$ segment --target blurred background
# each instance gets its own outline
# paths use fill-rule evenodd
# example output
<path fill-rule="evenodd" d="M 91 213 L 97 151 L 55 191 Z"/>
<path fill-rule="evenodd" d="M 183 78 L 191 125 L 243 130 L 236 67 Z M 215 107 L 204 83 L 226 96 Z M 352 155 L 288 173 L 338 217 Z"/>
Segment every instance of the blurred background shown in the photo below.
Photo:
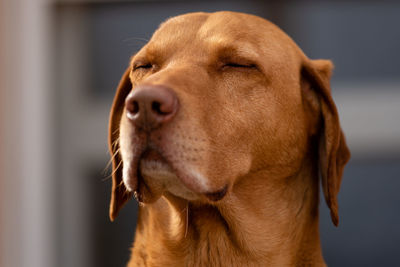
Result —
<path fill-rule="evenodd" d="M 310 58 L 331 58 L 336 66 L 332 82 L 333 94 L 341 116 L 342 125 L 352 152 L 352 159 L 346 168 L 339 198 L 340 206 L 340 226 L 336 229 L 331 222 L 325 202 L 321 201 L 321 234 L 324 256 L 329 266 L 398 266 L 400 235 L 400 93 L 400 3 L 393 1 L 203 1 L 165 1 L 49 0 L 0 0 L 0 267 L 49 267 L 124 266 L 129 256 L 129 248 L 133 239 L 136 217 L 136 203 L 132 200 L 113 224 L 108 220 L 108 206 L 111 184 L 106 167 L 109 159 L 106 143 L 108 114 L 116 86 L 132 54 L 141 48 L 161 22 L 169 17 L 192 11 L 207 11 L 230 10 L 256 14 L 275 22 L 294 39 Z"/>

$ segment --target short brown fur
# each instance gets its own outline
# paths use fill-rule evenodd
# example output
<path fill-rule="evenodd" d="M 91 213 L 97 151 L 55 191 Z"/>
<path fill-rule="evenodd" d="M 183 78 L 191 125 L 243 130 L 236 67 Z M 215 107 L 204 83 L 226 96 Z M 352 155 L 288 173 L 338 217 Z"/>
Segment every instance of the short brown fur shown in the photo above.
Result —
<path fill-rule="evenodd" d="M 175 119 L 159 132 L 154 133 L 160 141 L 156 144 L 176 163 L 176 169 L 195 168 L 205 182 L 195 184 L 188 174 L 187 187 L 198 195 L 197 199 L 189 200 L 153 185 L 141 189 L 142 198 L 132 255 L 128 266 L 326 266 L 322 256 L 318 228 L 319 176 L 322 181 L 323 191 L 334 224 L 338 225 L 338 212 L 337 197 L 344 167 L 350 156 L 339 122 L 338 114 L 330 92 L 329 82 L 333 66 L 329 60 L 309 60 L 292 40 L 275 25 L 256 16 L 231 12 L 193 13 L 173 18 L 161 25 L 147 45 L 133 57 L 116 93 L 110 117 L 109 145 L 113 158 L 113 183 L 110 216 L 113 221 L 123 204 L 131 197 L 122 180 L 122 170 L 131 164 L 123 158 L 135 149 L 135 130 L 126 118 L 124 104 L 125 97 L 139 85 L 162 85 L 174 89 L 179 99 L 181 108 Z M 205 195 L 219 190 L 226 185 L 228 189 L 225 197 L 218 201 L 209 200 Z M 137 64 L 152 64 L 152 69 L 134 69 Z M 229 63 L 241 64 L 248 67 L 233 66 Z M 122 138 L 127 145 L 121 146 Z M 147 178 L 147 184 L 153 181 Z"/>

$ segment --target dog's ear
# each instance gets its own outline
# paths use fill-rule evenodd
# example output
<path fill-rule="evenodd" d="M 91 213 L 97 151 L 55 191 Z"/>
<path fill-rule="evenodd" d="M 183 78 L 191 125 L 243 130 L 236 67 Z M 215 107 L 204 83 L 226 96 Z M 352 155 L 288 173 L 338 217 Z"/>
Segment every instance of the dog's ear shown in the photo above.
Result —
<path fill-rule="evenodd" d="M 302 78 L 302 87 L 303 99 L 306 103 L 306 108 L 308 112 L 312 112 L 310 121 L 311 132 L 314 132 L 318 139 L 319 172 L 322 180 L 322 185 L 325 198 L 327 204 L 330 209 L 331 218 L 336 227 L 339 221 L 338 214 L 338 206 L 337 195 L 339 191 L 344 167 L 350 157 L 350 152 L 347 146 L 344 135 L 341 129 L 337 110 L 331 95 L 330 84 L 330 79 L 333 68 L 332 62 L 328 60 L 307 60 L 303 65 L 301 76 Z"/>
<path fill-rule="evenodd" d="M 132 89 L 132 85 L 129 76 L 131 68 L 128 68 L 123 75 L 118 86 L 113 102 L 109 120 L 109 127 L 108 144 L 112 159 L 112 188 L 110 206 L 109 215 L 111 220 L 113 221 L 124 204 L 131 198 L 132 194 L 127 191 L 122 179 L 122 167 L 123 162 L 119 153 L 119 126 L 125 103 L 125 99 Z"/>

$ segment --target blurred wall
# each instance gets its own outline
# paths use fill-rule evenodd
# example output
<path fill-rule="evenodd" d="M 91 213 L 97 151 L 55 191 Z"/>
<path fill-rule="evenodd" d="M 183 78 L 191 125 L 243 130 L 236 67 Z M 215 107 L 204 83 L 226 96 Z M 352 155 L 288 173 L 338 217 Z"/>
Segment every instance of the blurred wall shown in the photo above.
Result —
<path fill-rule="evenodd" d="M 0 156 L 1 160 L 0 175 L 0 266 L 4 267 L 31 266 L 54 266 L 55 245 L 54 234 L 54 217 L 53 213 L 55 198 L 52 194 L 54 188 L 53 183 L 54 179 L 53 172 L 54 163 L 51 149 L 52 143 L 52 113 L 54 100 L 50 88 L 51 72 L 49 68 L 51 46 L 50 39 L 50 23 L 46 0 L 2 0 L 0 12 L 0 67 L 1 73 L 0 90 L 0 137 Z"/>
<path fill-rule="evenodd" d="M 160 22 L 171 16 L 192 11 L 234 10 L 256 14 L 271 20 L 288 33 L 311 58 L 328 58 L 333 60 L 336 66 L 332 84 L 334 98 L 338 106 L 343 128 L 353 154 L 352 160 L 346 168 L 339 200 L 340 206 L 340 226 L 336 229 L 331 223 L 325 203 L 321 201 L 321 234 L 324 256 L 329 266 L 395 266 L 397 262 L 397 245 L 400 241 L 400 213 L 398 207 L 400 196 L 397 192 L 400 185 L 400 125 L 397 118 L 400 113 L 400 69 L 397 65 L 400 59 L 400 29 L 400 4 L 389 1 L 279 1 L 274 2 L 256 1 L 130 1 L 62 0 L 58 1 L 34 0 L 2 0 L 0 39 L 1 66 L 0 117 L 0 180 L 0 266 L 60 266 L 123 266 L 129 256 L 129 248 L 133 239 L 137 207 L 133 200 L 122 211 L 115 223 L 109 223 L 108 206 L 111 182 L 104 170 L 109 159 L 106 143 L 108 114 L 115 88 L 130 58 L 149 38 Z"/>

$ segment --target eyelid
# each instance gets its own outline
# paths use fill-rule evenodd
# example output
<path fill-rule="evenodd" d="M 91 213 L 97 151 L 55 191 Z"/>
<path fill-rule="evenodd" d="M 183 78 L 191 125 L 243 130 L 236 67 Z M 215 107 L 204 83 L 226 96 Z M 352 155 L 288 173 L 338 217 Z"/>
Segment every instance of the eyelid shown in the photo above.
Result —
<path fill-rule="evenodd" d="M 239 62 L 228 62 L 223 65 L 223 67 L 229 67 L 246 68 L 252 68 L 256 67 L 256 65 L 252 63 L 246 63 L 248 62 L 243 63 Z"/>
<path fill-rule="evenodd" d="M 254 63 L 256 62 L 252 60 L 239 58 L 231 59 L 228 58 L 228 59 L 222 61 L 221 69 L 230 69 L 228 68 L 234 69 L 253 70 L 259 70 L 259 67 L 257 63 Z"/>
<path fill-rule="evenodd" d="M 231 53 L 227 54 L 223 54 L 219 56 L 219 60 L 218 60 L 223 67 L 227 66 L 230 67 L 249 67 L 249 68 L 253 67 L 257 67 L 256 60 L 250 56 L 247 56 L 236 53 Z"/>
<path fill-rule="evenodd" d="M 137 62 L 139 63 L 134 63 L 133 66 L 133 71 L 141 68 L 145 69 L 149 69 L 153 67 L 153 64 L 146 62 Z"/>

